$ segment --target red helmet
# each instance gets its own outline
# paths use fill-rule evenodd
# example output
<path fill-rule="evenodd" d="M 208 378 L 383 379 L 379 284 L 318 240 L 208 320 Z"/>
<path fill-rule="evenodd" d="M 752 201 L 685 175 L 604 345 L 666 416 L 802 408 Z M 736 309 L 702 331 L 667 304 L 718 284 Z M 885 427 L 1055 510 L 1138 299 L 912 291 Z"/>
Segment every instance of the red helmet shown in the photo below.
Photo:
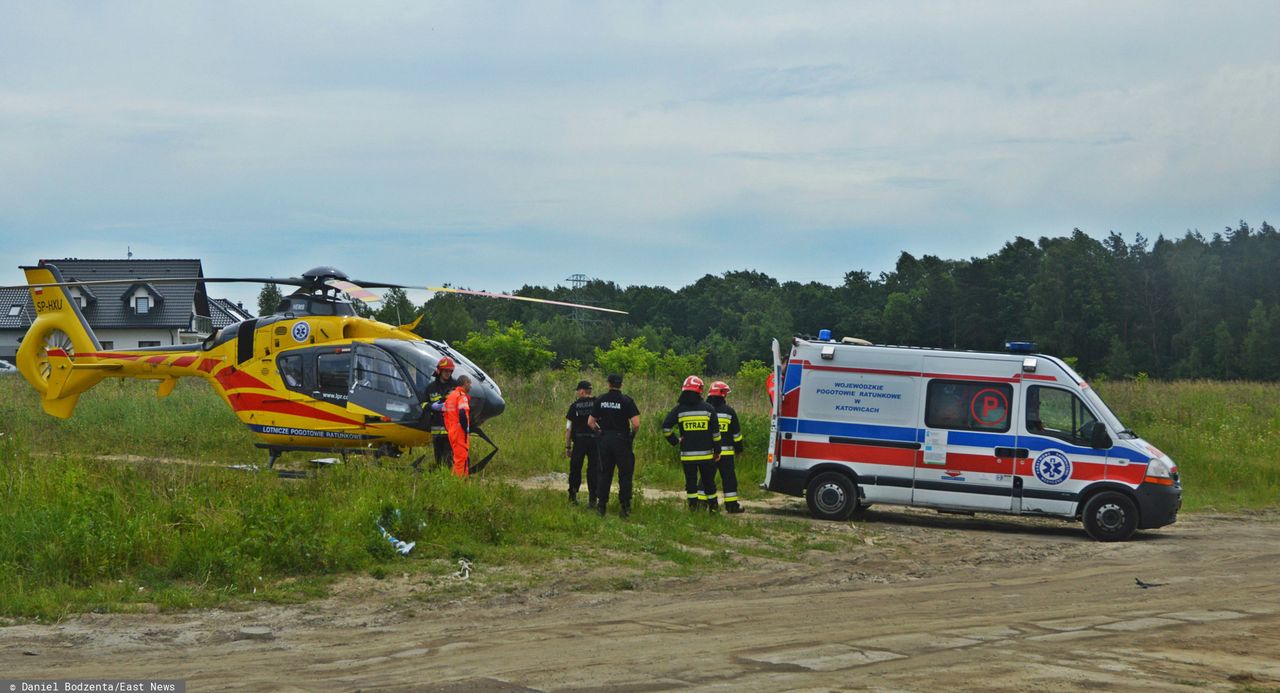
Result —
<path fill-rule="evenodd" d="M 684 381 L 682 387 L 682 391 L 692 391 L 700 394 L 703 392 L 704 384 L 702 380 L 695 375 L 689 375 Z"/>
<path fill-rule="evenodd" d="M 437 365 L 436 372 L 448 370 L 451 371 L 455 369 L 455 365 L 452 359 L 446 356 L 441 358 Z"/>
<path fill-rule="evenodd" d="M 726 396 L 732 391 L 726 382 L 720 381 L 716 381 L 711 384 L 709 394 L 712 396 Z"/>

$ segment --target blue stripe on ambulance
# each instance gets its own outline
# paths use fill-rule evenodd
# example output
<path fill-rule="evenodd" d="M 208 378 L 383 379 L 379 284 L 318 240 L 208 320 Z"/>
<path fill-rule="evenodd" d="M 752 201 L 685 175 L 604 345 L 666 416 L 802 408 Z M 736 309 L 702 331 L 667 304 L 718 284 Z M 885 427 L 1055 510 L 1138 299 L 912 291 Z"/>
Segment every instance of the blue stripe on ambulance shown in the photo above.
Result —
<path fill-rule="evenodd" d="M 1145 464 L 1149 461 L 1149 457 L 1124 446 L 1116 445 L 1106 451 L 1070 445 L 1059 439 L 1032 435 L 1020 435 L 1015 438 L 1011 435 L 960 431 L 949 431 L 947 441 L 949 445 L 960 445 L 983 448 L 1006 447 L 1018 447 L 1027 448 L 1032 454 L 1047 449 L 1058 449 L 1070 455 L 1080 455 L 1103 456 L 1116 459 L 1123 459 L 1130 462 Z"/>
<path fill-rule="evenodd" d="M 1023 447 L 1034 453 L 1048 449 L 1058 449 L 1070 455 L 1093 455 L 1125 460 L 1132 463 L 1147 464 L 1149 457 L 1124 446 L 1117 445 L 1105 451 L 1070 445 L 1058 439 L 1039 436 L 1002 434 L 960 431 L 948 431 L 947 444 L 980 448 L 1009 447 Z M 779 430 L 783 432 L 856 438 L 897 442 L 924 442 L 926 429 L 918 428 L 846 423 L 784 417 L 779 419 Z"/>
<path fill-rule="evenodd" d="M 779 418 L 779 430 L 785 432 L 901 442 L 921 442 L 925 439 L 923 429 L 877 425 L 855 424 L 793 418 Z"/>

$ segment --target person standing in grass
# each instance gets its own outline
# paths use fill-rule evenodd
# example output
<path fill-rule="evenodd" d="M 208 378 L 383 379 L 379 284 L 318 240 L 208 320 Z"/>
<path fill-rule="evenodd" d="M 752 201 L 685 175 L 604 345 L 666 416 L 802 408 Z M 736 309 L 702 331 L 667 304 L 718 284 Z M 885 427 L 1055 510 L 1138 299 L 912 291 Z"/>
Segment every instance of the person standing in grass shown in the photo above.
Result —
<path fill-rule="evenodd" d="M 588 426 L 597 433 L 599 452 L 600 474 L 596 490 L 598 503 L 596 507 L 600 516 L 605 516 L 614 470 L 618 469 L 618 495 L 620 506 L 620 516 L 624 518 L 629 515 L 632 496 L 632 481 L 635 463 L 632 442 L 640 424 L 639 410 L 632 398 L 621 392 L 623 377 L 618 374 L 610 374 L 607 378 L 609 392 L 597 398 L 591 414 L 588 419 Z"/>
<path fill-rule="evenodd" d="M 695 510 L 705 505 L 711 513 L 718 512 L 717 490 L 715 483 L 715 464 L 719 462 L 721 454 L 721 435 L 716 411 L 702 399 L 704 383 L 698 376 L 690 375 L 684 380 L 677 404 L 668 414 L 663 423 L 663 434 L 672 445 L 679 447 L 680 459 L 684 469 L 689 510 Z"/>
<path fill-rule="evenodd" d="M 577 387 L 577 400 L 570 405 L 566 416 L 565 437 L 565 454 L 569 459 L 569 477 L 568 488 L 569 500 L 573 505 L 578 503 L 577 496 L 582 480 L 582 471 L 584 456 L 586 460 L 586 479 L 589 495 L 588 507 L 594 509 L 598 502 L 597 485 L 600 471 L 598 449 L 596 434 L 587 423 L 595 407 L 595 399 L 592 395 L 592 386 L 589 381 L 581 380 Z"/>
<path fill-rule="evenodd" d="M 721 439 L 720 444 L 720 460 L 715 464 L 723 485 L 726 512 L 743 513 L 737 492 L 738 486 L 735 467 L 736 458 L 743 450 L 743 436 L 737 411 L 726 403 L 726 397 L 731 391 L 727 383 L 720 381 L 712 382 L 706 402 L 716 410 Z"/>
<path fill-rule="evenodd" d="M 457 387 L 453 374 L 455 367 L 453 360 L 446 356 L 440 359 L 432 379 L 425 389 L 426 402 L 423 406 L 428 409 L 429 424 L 432 437 L 433 451 L 436 468 L 449 467 L 451 462 L 451 443 L 445 426 L 443 413 L 445 400 Z"/>
<path fill-rule="evenodd" d="M 453 475 L 467 478 L 470 474 L 469 457 L 469 439 L 470 419 L 469 392 L 471 388 L 471 380 L 469 376 L 464 375 L 457 378 L 455 389 L 446 397 L 443 410 L 443 418 L 452 452 L 453 462 Z"/>

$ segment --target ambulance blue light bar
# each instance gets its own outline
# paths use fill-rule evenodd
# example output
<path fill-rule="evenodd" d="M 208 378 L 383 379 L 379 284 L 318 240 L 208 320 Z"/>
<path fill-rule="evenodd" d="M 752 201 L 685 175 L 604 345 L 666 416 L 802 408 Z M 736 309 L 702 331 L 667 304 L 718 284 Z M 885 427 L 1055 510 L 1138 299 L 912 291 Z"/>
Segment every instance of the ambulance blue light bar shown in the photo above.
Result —
<path fill-rule="evenodd" d="M 1007 341 L 1005 345 L 1006 350 L 1013 353 L 1033 353 L 1036 348 L 1036 343 L 1029 341 Z"/>

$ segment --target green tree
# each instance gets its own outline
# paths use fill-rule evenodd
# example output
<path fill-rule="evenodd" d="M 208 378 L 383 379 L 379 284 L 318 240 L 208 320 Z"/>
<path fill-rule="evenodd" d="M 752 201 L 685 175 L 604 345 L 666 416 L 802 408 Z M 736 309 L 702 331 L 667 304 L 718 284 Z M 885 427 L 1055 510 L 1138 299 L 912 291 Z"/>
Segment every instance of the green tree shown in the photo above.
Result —
<path fill-rule="evenodd" d="M 451 343 L 459 342 L 475 329 L 475 324 L 462 296 L 441 293 L 432 298 L 422 307 L 426 314 L 424 321 L 419 327 L 419 331 L 429 338 L 439 341 Z"/>
<path fill-rule="evenodd" d="M 742 363 L 736 375 L 736 381 L 739 388 L 754 393 L 764 392 L 767 378 L 774 371 L 761 360 L 749 360 Z"/>
<path fill-rule="evenodd" d="M 914 310 L 912 298 L 908 294 L 900 292 L 896 292 L 889 295 L 885 304 L 881 321 L 883 337 L 890 343 L 909 344 L 915 331 L 914 326 Z"/>
<path fill-rule="evenodd" d="M 274 314 L 283 298 L 283 296 L 278 286 L 273 283 L 268 283 L 262 287 L 259 293 L 258 300 L 258 316 L 264 316 Z"/>
<path fill-rule="evenodd" d="M 609 349 L 605 350 L 598 347 L 594 349 L 594 359 L 597 368 L 606 373 L 654 375 L 660 354 L 647 349 L 645 337 L 638 337 L 628 342 L 620 337 L 611 342 Z"/>
<path fill-rule="evenodd" d="M 690 375 L 703 375 L 705 358 L 702 352 L 687 354 L 678 354 L 669 348 L 657 361 L 654 374 L 659 378 L 669 382 L 682 383 L 685 378 Z"/>
<path fill-rule="evenodd" d="M 1275 330 L 1271 315 L 1278 312 L 1274 309 L 1269 312 L 1261 300 L 1256 300 L 1249 314 L 1247 329 L 1242 346 L 1242 373 L 1245 377 L 1258 380 L 1273 380 L 1277 374 L 1276 360 L 1280 345 L 1275 342 Z"/>
<path fill-rule="evenodd" d="M 1133 375 L 1134 369 L 1129 352 L 1122 339 L 1115 335 L 1111 341 L 1110 349 L 1104 363 L 1104 373 L 1110 378 L 1121 378 Z"/>
<path fill-rule="evenodd" d="M 391 288 L 383 296 L 381 306 L 376 313 L 376 319 L 381 322 L 397 326 L 411 323 L 417 317 L 418 309 L 409 298 L 405 291 L 399 288 Z"/>
<path fill-rule="evenodd" d="M 1213 376 L 1220 379 L 1233 379 L 1239 376 L 1237 365 L 1238 360 L 1234 337 L 1225 320 L 1218 323 L 1214 330 L 1213 337 Z"/>
<path fill-rule="evenodd" d="M 527 334 L 522 324 L 516 321 L 503 330 L 496 321 L 488 321 L 485 333 L 472 332 L 459 347 L 467 356 L 487 369 L 491 368 L 519 375 L 527 375 L 548 368 L 555 359 L 555 353 L 547 348 L 549 342 L 543 337 Z"/>

